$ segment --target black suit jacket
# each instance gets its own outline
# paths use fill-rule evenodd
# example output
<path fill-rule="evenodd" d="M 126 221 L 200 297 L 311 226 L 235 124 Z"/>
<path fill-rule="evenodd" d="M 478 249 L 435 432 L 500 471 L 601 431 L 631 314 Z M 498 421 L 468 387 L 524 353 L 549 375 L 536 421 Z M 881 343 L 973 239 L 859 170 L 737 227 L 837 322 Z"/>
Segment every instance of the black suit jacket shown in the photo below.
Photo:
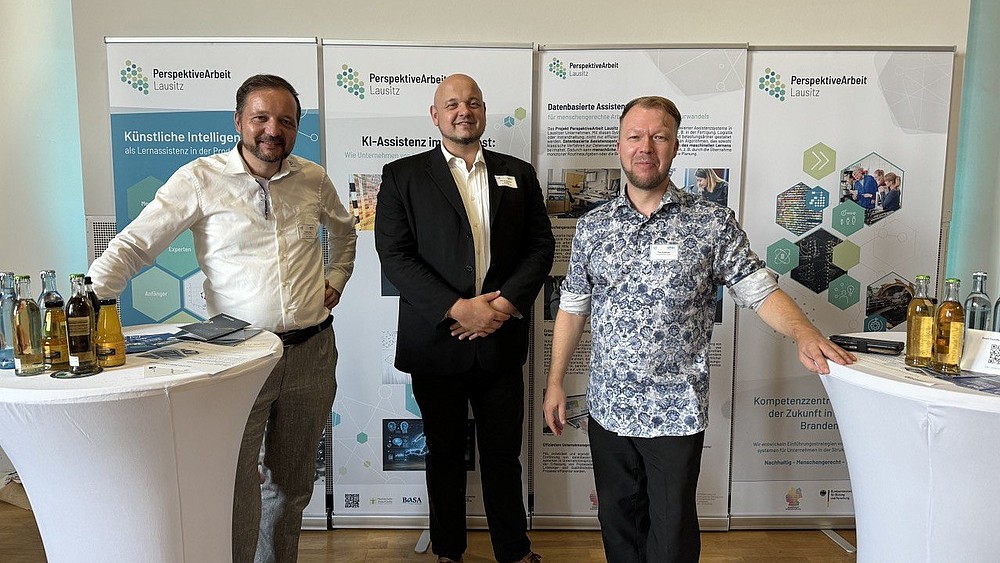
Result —
<path fill-rule="evenodd" d="M 384 273 L 400 292 L 397 344 L 395 366 L 404 372 L 426 374 L 448 374 L 469 370 L 476 358 L 484 369 L 508 370 L 522 366 L 527 357 L 529 324 L 533 302 L 552 266 L 555 242 L 534 167 L 518 158 L 483 150 L 489 179 L 490 206 L 491 260 L 481 292 L 498 291 L 514 305 L 524 318 L 511 317 L 500 329 L 484 338 L 464 341 L 450 335 L 451 319 L 446 318 L 447 311 L 458 299 L 475 297 L 475 255 L 470 223 L 460 194 L 440 147 L 392 162 L 384 166 L 375 219 L 375 242 Z M 499 186 L 496 176 L 512 176 L 517 187 Z"/>

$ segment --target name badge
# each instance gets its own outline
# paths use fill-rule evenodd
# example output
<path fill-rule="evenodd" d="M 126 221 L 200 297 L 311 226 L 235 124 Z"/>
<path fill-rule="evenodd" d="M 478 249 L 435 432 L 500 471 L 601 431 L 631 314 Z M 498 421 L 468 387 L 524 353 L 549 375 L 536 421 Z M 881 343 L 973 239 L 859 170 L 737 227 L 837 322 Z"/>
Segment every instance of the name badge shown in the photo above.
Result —
<path fill-rule="evenodd" d="M 513 176 L 503 175 L 496 175 L 495 178 L 498 185 L 514 189 L 517 189 L 517 185 L 516 180 Z"/>
<path fill-rule="evenodd" d="M 668 243 L 664 244 L 653 244 L 650 248 L 650 259 L 654 261 L 668 261 L 677 260 L 679 256 L 679 245 L 676 243 Z"/>
<path fill-rule="evenodd" d="M 298 228 L 299 240 L 315 240 L 318 234 L 318 225 L 314 223 L 299 223 Z"/>

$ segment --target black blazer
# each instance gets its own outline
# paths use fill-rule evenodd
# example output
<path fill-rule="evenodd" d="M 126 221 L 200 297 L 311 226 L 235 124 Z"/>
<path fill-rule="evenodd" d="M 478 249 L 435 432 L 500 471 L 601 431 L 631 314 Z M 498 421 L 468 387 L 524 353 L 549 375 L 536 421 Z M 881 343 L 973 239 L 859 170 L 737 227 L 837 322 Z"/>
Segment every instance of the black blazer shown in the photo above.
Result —
<path fill-rule="evenodd" d="M 554 242 L 542 192 L 533 166 L 517 158 L 483 150 L 489 179 L 490 207 L 491 261 L 483 283 L 483 294 L 499 289 L 524 317 L 520 319 L 512 317 L 498 330 L 485 338 L 464 341 L 450 335 L 449 326 L 455 322 L 444 315 L 458 299 L 475 297 L 475 253 L 470 224 L 459 192 L 440 147 L 384 165 L 376 209 L 375 243 L 384 273 L 400 292 L 397 344 L 395 366 L 402 371 L 423 374 L 448 374 L 469 370 L 477 358 L 482 368 L 508 371 L 523 366 L 527 356 L 529 321 L 534 300 L 552 266 Z M 497 176 L 513 176 L 517 188 L 497 185 Z"/>

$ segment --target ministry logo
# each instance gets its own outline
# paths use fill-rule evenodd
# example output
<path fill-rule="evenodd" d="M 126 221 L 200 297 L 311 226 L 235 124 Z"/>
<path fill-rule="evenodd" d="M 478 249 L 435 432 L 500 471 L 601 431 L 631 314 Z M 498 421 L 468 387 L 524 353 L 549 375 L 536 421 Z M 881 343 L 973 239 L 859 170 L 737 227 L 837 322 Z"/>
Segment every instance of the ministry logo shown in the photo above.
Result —
<path fill-rule="evenodd" d="M 786 84 L 780 81 L 781 75 L 776 73 L 769 67 L 765 69 L 764 75 L 759 78 L 758 88 L 762 90 L 769 95 L 781 101 L 785 101 L 786 89 Z"/>
<path fill-rule="evenodd" d="M 149 95 L 149 80 L 143 73 L 143 69 L 139 66 L 130 60 L 124 60 L 124 67 L 120 72 L 120 81 L 130 86 L 135 90 L 145 95 Z"/>
<path fill-rule="evenodd" d="M 337 85 L 362 100 L 365 98 L 365 83 L 360 78 L 360 74 L 354 69 L 347 64 L 342 64 L 341 70 L 336 77 Z"/>

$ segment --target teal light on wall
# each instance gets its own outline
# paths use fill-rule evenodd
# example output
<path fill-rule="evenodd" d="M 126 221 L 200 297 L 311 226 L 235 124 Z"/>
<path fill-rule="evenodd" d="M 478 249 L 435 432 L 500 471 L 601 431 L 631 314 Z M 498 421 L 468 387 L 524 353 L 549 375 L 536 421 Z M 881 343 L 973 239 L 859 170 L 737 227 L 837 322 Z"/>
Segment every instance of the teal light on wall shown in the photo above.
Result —
<path fill-rule="evenodd" d="M 958 143 L 953 206 L 945 275 L 960 278 L 963 283 L 963 297 L 971 288 L 971 272 L 984 269 L 990 274 L 989 293 L 995 297 L 999 292 L 997 282 L 1000 278 L 1000 222 L 997 210 L 1000 203 L 1000 111 L 997 104 L 1000 99 L 1000 33 L 1000 3 L 995 0 L 971 0 L 968 39 Z"/>
<path fill-rule="evenodd" d="M 0 25 L 0 76 L 4 77 L 0 90 L 0 117 L 5 126 L 5 134 L 0 135 L 1 207 L 3 219 L 0 223 L 0 268 L 31 274 L 33 290 L 39 289 L 38 271 L 44 268 L 54 268 L 58 271 L 60 289 L 65 292 L 69 289 L 66 274 L 87 268 L 85 217 L 83 198 L 79 123 L 71 0 L 4 0 Z"/>

